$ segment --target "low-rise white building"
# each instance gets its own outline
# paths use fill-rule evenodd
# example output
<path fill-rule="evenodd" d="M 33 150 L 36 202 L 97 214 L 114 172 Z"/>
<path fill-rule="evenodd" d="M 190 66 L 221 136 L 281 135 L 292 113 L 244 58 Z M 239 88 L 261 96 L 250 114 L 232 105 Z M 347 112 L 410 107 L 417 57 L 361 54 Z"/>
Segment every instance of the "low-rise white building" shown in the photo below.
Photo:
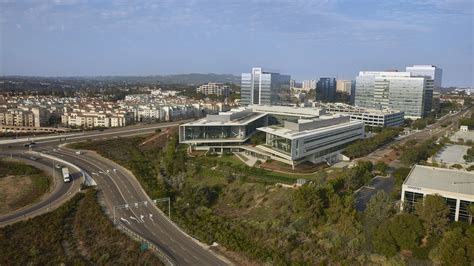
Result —
<path fill-rule="evenodd" d="M 196 90 L 196 92 L 201 93 L 207 96 L 208 95 L 214 95 L 228 97 L 230 92 L 229 86 L 222 83 L 209 83 L 199 86 Z"/>
<path fill-rule="evenodd" d="M 294 166 L 307 161 L 314 163 L 326 162 L 332 164 L 342 159 L 341 151 L 349 144 L 356 140 L 364 138 L 364 124 L 359 121 L 350 121 L 349 116 L 337 115 L 322 115 L 317 118 L 309 119 L 300 119 L 296 122 L 288 121 L 284 121 L 283 125 L 268 126 L 262 128 L 258 128 L 258 130 L 266 133 L 266 143 L 257 147 L 272 155 L 270 158 L 278 160 Z"/>
<path fill-rule="evenodd" d="M 416 205 L 420 203 L 426 195 L 432 195 L 437 194 L 445 198 L 450 211 L 449 218 L 454 221 L 462 221 L 472 223 L 473 214 L 469 211 L 474 201 L 474 173 L 452 169 L 438 168 L 427 166 L 415 165 L 405 180 L 402 186 L 402 192 L 401 199 L 402 203 L 400 209 L 409 212 L 414 211 Z"/>
<path fill-rule="evenodd" d="M 321 107 L 325 109 L 327 113 L 341 114 L 345 114 L 349 115 L 351 120 L 362 121 L 367 126 L 379 127 L 402 126 L 404 123 L 405 115 L 404 117 L 404 112 L 388 109 L 378 109 L 358 107 L 345 104 L 341 103 L 329 103 L 325 104 L 320 104 Z"/>
<path fill-rule="evenodd" d="M 342 159 L 341 151 L 350 143 L 364 137 L 364 123 L 359 121 L 350 121 L 349 116 L 339 115 L 325 115 L 323 110 L 311 108 L 300 108 L 280 106 L 255 106 L 244 108 L 233 109 L 228 112 L 222 112 L 217 115 L 208 115 L 202 119 L 180 125 L 179 135 L 181 143 L 189 144 L 192 149 L 215 152 L 234 151 L 246 151 L 261 159 L 273 159 L 294 166 L 306 161 L 314 163 L 326 162 L 330 164 Z M 266 139 L 265 144 L 254 147 L 250 145 L 245 145 L 252 135 L 259 131 L 264 132 Z"/>

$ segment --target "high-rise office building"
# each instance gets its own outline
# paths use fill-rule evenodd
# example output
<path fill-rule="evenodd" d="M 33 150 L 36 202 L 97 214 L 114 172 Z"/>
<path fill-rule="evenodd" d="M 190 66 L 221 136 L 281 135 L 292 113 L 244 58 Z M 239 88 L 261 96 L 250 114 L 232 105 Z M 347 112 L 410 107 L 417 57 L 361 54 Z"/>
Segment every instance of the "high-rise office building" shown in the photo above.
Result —
<path fill-rule="evenodd" d="M 431 107 L 433 111 L 439 108 L 440 97 L 442 82 L 442 69 L 436 66 L 432 65 L 414 65 L 410 67 L 406 67 L 406 72 L 410 72 L 412 76 L 422 76 L 427 78 L 426 83 L 426 88 L 428 92 L 426 101 L 432 101 Z M 432 97 L 429 96 L 430 92 L 432 95 Z M 427 110 L 430 111 L 432 110 Z"/>
<path fill-rule="evenodd" d="M 241 78 L 241 105 L 248 105 L 256 104 L 260 105 L 283 105 L 289 103 L 290 97 L 290 76 L 272 72 L 266 71 L 261 68 L 252 68 L 252 73 L 242 73 Z"/>
<path fill-rule="evenodd" d="M 432 91 L 426 89 L 426 77 L 420 76 L 413 77 L 410 72 L 384 72 L 362 71 L 356 79 L 355 102 L 356 106 L 380 109 L 387 108 L 404 112 L 406 117 L 419 118 L 427 114 L 431 108 L 431 103 Z"/>
<path fill-rule="evenodd" d="M 316 87 L 317 81 L 315 80 L 304 80 L 302 84 L 302 88 L 303 90 L 307 90 L 316 89 Z"/>
<path fill-rule="evenodd" d="M 336 79 L 334 78 L 320 78 L 316 86 L 316 100 L 324 102 L 332 102 L 335 100 L 336 92 Z"/>
<path fill-rule="evenodd" d="M 337 80 L 336 83 L 336 91 L 338 92 L 345 93 L 349 95 L 351 94 L 351 89 L 352 81 L 350 80 Z"/>
<path fill-rule="evenodd" d="M 356 82 L 357 81 L 353 80 L 351 82 L 351 87 L 350 100 L 350 104 L 353 105 L 354 105 L 355 101 L 355 98 Z"/>

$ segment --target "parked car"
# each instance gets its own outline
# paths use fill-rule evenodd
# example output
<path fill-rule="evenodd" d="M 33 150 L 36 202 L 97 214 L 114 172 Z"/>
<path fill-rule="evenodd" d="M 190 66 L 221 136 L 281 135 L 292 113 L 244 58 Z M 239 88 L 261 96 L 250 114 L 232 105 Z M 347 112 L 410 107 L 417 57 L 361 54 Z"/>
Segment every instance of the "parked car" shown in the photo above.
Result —
<path fill-rule="evenodd" d="M 56 164 L 55 167 L 57 169 L 61 169 L 62 167 L 62 165 L 58 164 Z"/>

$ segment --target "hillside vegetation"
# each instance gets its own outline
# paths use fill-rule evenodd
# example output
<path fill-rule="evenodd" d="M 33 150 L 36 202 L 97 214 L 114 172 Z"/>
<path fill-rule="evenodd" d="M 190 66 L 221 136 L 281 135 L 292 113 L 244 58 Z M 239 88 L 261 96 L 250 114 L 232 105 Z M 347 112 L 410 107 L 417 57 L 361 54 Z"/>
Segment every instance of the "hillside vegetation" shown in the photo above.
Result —
<path fill-rule="evenodd" d="M 90 190 L 84 193 L 79 193 L 55 211 L 35 217 L 29 220 L 16 223 L 0 229 L 0 265 L 57 265 L 61 264 L 72 265 L 114 265 L 121 264 L 134 265 L 138 264 L 161 265 L 160 261 L 149 251 L 141 251 L 139 243 L 135 242 L 114 227 L 110 221 L 105 215 L 96 200 L 96 190 Z"/>
<path fill-rule="evenodd" d="M 474 237 L 472 228 L 463 224 L 446 224 L 446 205 L 437 199 L 435 208 L 420 209 L 416 214 L 398 214 L 394 200 L 382 192 L 372 199 L 364 213 L 356 213 L 354 206 L 354 192 L 373 177 L 374 166 L 369 162 L 360 161 L 354 168 L 337 171 L 335 175 L 320 174 L 312 178 L 312 182 L 299 188 L 285 188 L 277 183 L 294 182 L 296 177 L 244 165 L 231 159 L 231 156 L 188 156 L 183 146 L 178 145 L 177 134 L 171 133 L 145 145 L 139 145 L 149 137 L 138 137 L 74 144 L 76 148 L 97 150 L 101 154 L 118 162 L 132 170 L 149 194 L 172 197 L 172 217 L 184 230 L 206 243 L 218 243 L 235 254 L 258 263 L 267 263 L 275 265 L 300 264 L 304 265 L 335 264 L 360 265 L 365 264 L 400 264 L 414 262 L 445 262 L 456 257 L 461 263 L 474 259 Z M 457 246 L 457 253 L 436 253 L 446 243 L 452 241 L 452 234 L 460 235 L 464 241 Z M 439 225 L 436 232 L 424 229 L 432 227 L 432 223 Z M 429 213 L 431 209 L 438 211 L 433 215 Z M 409 235 L 407 239 L 399 237 Z"/>
<path fill-rule="evenodd" d="M 51 183 L 50 177 L 39 169 L 21 162 L 6 160 L 0 160 L 0 214 L 10 212 L 35 202 L 49 191 Z"/>

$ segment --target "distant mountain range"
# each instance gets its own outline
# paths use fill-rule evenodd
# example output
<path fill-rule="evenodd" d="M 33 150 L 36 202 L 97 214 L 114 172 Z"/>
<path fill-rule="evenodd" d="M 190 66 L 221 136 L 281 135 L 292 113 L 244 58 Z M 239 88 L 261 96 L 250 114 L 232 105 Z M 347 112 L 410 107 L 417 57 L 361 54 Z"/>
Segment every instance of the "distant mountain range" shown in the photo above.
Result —
<path fill-rule="evenodd" d="M 0 80 L 6 80 L 10 79 L 17 80 L 33 80 L 42 81 L 40 80 L 48 81 L 53 80 L 57 81 L 62 80 L 78 80 L 101 81 L 122 81 L 129 82 L 150 83 L 173 84 L 177 84 L 196 85 L 211 82 L 240 84 L 240 77 L 230 74 L 218 74 L 210 73 L 206 74 L 198 73 L 190 73 L 188 74 L 158 75 L 140 76 L 88 76 L 66 77 L 44 77 L 22 76 L 6 76 L 0 77 Z"/>

